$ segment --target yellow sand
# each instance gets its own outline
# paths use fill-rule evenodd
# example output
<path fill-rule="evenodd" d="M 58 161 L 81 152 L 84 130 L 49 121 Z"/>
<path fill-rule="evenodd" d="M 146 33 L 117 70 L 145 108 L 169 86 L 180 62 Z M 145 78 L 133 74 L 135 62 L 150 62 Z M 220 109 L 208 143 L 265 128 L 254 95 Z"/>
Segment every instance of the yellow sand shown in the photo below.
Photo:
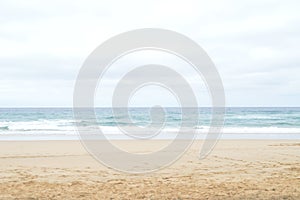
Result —
<path fill-rule="evenodd" d="M 197 141 L 185 155 L 173 165 L 155 173 L 140 175 L 130 175 L 118 172 L 103 166 L 96 161 L 85 151 L 80 142 L 72 141 L 0 142 L 0 199 L 113 199 L 300 199 L 300 141 L 236 141 L 220 141 L 212 153 L 204 160 L 198 160 L 198 155 L 201 141 Z M 133 151 L 137 144 L 127 141 L 115 141 L 116 144 Z M 141 146 L 149 149 L 162 145 L 164 141 L 153 141 Z"/>

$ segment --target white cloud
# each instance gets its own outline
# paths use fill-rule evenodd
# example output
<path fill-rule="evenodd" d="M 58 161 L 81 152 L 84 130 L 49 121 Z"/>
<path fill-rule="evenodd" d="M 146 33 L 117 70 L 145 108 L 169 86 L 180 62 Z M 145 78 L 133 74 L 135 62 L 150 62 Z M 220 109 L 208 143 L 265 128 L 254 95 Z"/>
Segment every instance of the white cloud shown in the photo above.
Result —
<path fill-rule="evenodd" d="M 276 0 L 250 1 L 239 1 L 235 0 L 225 1 L 218 0 L 214 1 L 178 1 L 164 0 L 155 2 L 134 0 L 126 1 L 65 1 L 16 1 L 2 0 L 0 4 L 0 106 L 72 106 L 72 98 L 73 84 L 79 69 L 84 60 L 94 48 L 112 36 L 133 29 L 151 27 L 170 29 L 184 34 L 197 42 L 206 50 L 217 66 L 223 79 L 229 105 L 256 106 L 254 105 L 270 106 L 282 105 L 299 106 L 300 92 L 298 75 L 300 66 L 299 52 L 300 44 L 300 12 L 300 1 L 289 0 L 284 2 Z M 57 87 L 54 83 L 58 83 L 62 87 Z M 107 87 L 108 92 L 114 88 Z M 26 90 L 30 95 L 26 97 Z"/>

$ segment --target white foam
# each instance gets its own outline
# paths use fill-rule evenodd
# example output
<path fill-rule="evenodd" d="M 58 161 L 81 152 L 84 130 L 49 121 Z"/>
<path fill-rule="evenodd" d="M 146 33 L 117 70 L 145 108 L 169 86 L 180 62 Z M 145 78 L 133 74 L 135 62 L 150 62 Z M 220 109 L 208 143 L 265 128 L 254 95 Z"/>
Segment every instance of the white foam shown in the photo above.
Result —
<path fill-rule="evenodd" d="M 58 134 L 76 134 L 76 128 L 73 120 L 45 120 L 41 121 L 5 122 L 0 122 L 0 127 L 6 127 L 0 130 L 0 134 L 10 134 L 14 133 L 23 134 L 43 134 L 41 135 L 49 134 L 53 134 L 54 131 Z M 227 134 L 257 134 L 261 133 L 274 134 L 300 134 L 300 128 L 296 127 L 291 128 L 279 127 L 223 127 L 222 133 Z M 104 134 L 113 135 L 124 134 L 118 127 L 114 126 L 88 126 L 84 128 L 90 131 L 94 131 L 100 128 Z M 189 131 L 196 130 L 196 132 L 200 134 L 204 133 L 208 133 L 210 126 L 197 126 L 192 129 L 184 128 L 183 131 Z M 161 132 L 170 133 L 178 133 L 179 129 L 178 127 L 165 127 Z M 145 134 L 144 132 L 140 134 Z"/>
<path fill-rule="evenodd" d="M 30 131 L 46 131 L 44 132 L 51 131 L 74 131 L 74 128 L 75 127 L 66 125 L 66 123 L 70 123 L 70 121 L 63 120 L 55 121 L 47 120 L 44 120 L 40 121 L 33 121 L 9 122 L 0 122 L 0 127 L 8 127 L 8 131 L 25 131 L 23 132 Z"/>

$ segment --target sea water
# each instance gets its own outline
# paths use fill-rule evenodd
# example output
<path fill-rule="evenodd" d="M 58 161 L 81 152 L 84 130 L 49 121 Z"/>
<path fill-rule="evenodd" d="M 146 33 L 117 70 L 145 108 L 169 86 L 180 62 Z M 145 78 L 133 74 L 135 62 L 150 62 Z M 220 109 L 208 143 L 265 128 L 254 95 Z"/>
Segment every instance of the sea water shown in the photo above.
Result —
<path fill-rule="evenodd" d="M 151 108 L 126 108 L 118 110 L 114 112 L 111 108 L 95 108 L 96 122 L 86 119 L 82 119 L 76 123 L 72 108 L 0 108 L 0 140 L 75 140 L 80 139 L 76 126 L 82 126 L 98 134 L 99 128 L 108 139 L 126 139 L 130 138 L 119 129 L 123 126 L 125 127 L 136 126 L 143 127 L 147 126 L 153 122 L 150 114 Z M 224 126 L 222 132 L 221 139 L 283 139 L 300 140 L 300 107 L 227 107 L 224 119 Z M 178 131 L 184 125 L 188 130 L 195 131 L 197 139 L 204 139 L 208 133 L 211 123 L 212 113 L 212 109 L 207 107 L 203 107 L 195 109 L 190 109 L 183 117 L 181 108 L 164 108 L 165 115 L 164 118 L 164 126 L 161 132 L 154 139 L 167 139 L 174 138 L 175 134 L 183 134 Z M 193 123 L 195 119 L 197 119 L 197 124 Z M 128 121 L 128 114 L 131 120 Z"/>

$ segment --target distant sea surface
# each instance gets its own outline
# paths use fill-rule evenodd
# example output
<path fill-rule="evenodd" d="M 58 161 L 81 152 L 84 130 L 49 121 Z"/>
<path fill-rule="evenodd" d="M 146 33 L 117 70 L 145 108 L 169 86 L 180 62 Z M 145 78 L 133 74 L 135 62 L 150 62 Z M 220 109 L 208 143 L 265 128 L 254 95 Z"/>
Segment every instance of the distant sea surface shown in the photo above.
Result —
<path fill-rule="evenodd" d="M 223 130 L 222 139 L 283 139 L 300 140 L 300 107 L 231 107 L 226 109 L 225 122 Z M 0 140 L 75 140 L 80 138 L 76 130 L 75 122 L 72 108 L 0 108 Z M 114 117 L 111 108 L 96 108 L 95 111 L 97 118 L 97 123 L 90 123 L 89 120 L 83 120 L 79 122 L 79 126 L 91 127 L 91 130 L 100 128 L 109 139 L 127 139 L 128 136 L 125 135 L 119 130 L 115 121 L 115 117 L 118 117 L 119 126 L 133 126 L 125 122 L 125 118 L 127 111 Z M 197 117 L 197 112 L 192 112 L 184 119 L 188 127 L 196 131 L 197 138 L 201 139 L 205 138 L 209 128 L 211 120 L 211 108 L 202 108 L 198 108 L 200 114 L 198 124 L 189 124 L 188 122 Z M 165 126 L 163 132 L 158 135 L 157 139 L 167 139 L 171 138 L 176 134 L 182 122 L 180 108 L 166 108 Z M 149 114 L 150 108 L 129 108 L 129 113 L 134 124 L 140 126 L 145 126 L 151 122 L 151 118 Z M 122 117 L 124 117 L 124 123 L 122 123 Z"/>

